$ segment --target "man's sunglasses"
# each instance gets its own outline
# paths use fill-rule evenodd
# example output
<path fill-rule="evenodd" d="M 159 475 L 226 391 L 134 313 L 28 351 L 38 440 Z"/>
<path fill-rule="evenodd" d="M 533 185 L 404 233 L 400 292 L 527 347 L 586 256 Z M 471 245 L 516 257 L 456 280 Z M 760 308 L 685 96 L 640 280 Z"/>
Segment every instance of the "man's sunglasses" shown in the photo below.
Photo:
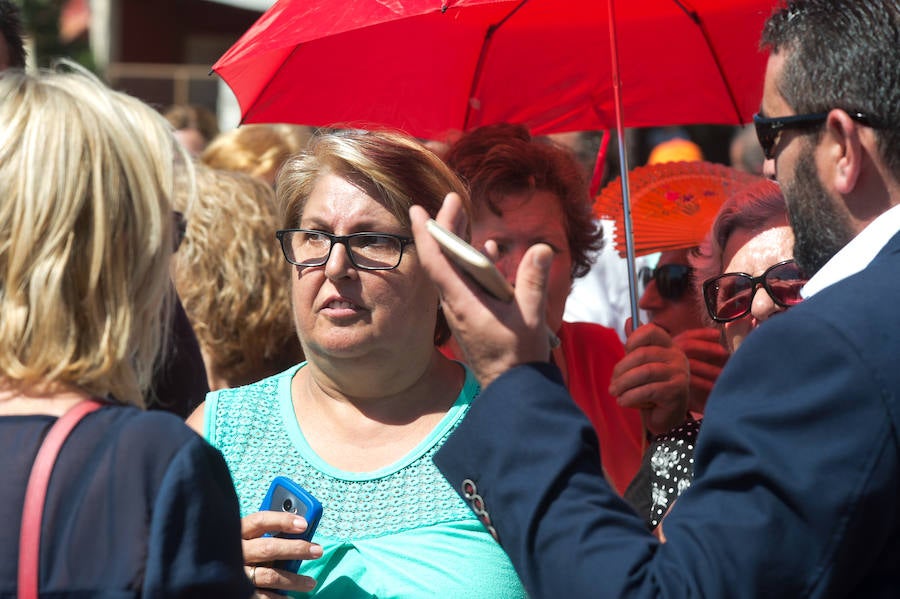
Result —
<path fill-rule="evenodd" d="M 646 289 L 651 280 L 656 282 L 657 291 L 662 298 L 670 300 L 679 300 L 685 293 L 689 289 L 694 269 L 690 266 L 681 264 L 666 264 L 651 270 L 645 267 L 639 273 L 641 281 Z"/>
<path fill-rule="evenodd" d="M 811 129 L 822 125 L 827 119 L 829 112 L 812 113 L 780 117 L 765 117 L 758 114 L 753 115 L 753 119 L 758 140 L 767 159 L 775 159 L 775 148 L 783 131 L 789 129 Z M 848 115 L 854 120 L 866 126 L 875 126 L 871 118 L 860 112 L 847 111 Z"/>
<path fill-rule="evenodd" d="M 707 310 L 712 319 L 721 323 L 731 322 L 750 314 L 755 293 L 761 285 L 777 306 L 787 308 L 802 302 L 800 291 L 807 279 L 792 260 L 786 260 L 770 267 L 760 276 L 754 277 L 746 273 L 726 273 L 707 280 L 703 283 L 703 295 Z"/>

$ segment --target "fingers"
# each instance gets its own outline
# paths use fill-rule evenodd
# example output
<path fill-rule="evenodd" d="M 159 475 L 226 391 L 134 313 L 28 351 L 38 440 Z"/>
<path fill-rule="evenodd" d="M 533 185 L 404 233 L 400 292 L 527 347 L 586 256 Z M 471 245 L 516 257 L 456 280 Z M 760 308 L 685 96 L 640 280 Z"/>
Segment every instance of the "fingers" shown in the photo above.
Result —
<path fill-rule="evenodd" d="M 689 367 L 691 378 L 691 386 L 701 388 L 709 392 L 722 370 L 721 366 L 694 359 L 689 359 Z"/>
<path fill-rule="evenodd" d="M 550 355 L 549 334 L 545 319 L 545 309 L 549 266 L 553 258 L 552 248 L 540 245 L 529 249 L 524 255 L 517 272 L 514 301 L 508 303 L 496 300 L 464 274 L 444 256 L 439 246 L 426 229 L 427 212 L 419 206 L 412 206 L 409 211 L 416 250 L 420 262 L 438 289 L 444 314 L 463 353 L 467 363 L 484 387 L 511 367 L 528 362 L 548 360 Z M 451 192 L 446 198 L 435 219 L 438 223 L 459 233 L 465 226 L 465 217 L 459 197 Z"/>
<path fill-rule="evenodd" d="M 722 333 L 718 328 L 710 327 L 698 327 L 700 328 L 689 329 L 682 332 L 675 336 L 674 339 L 694 339 L 703 340 L 721 343 Z"/>
<path fill-rule="evenodd" d="M 640 327 L 634 331 L 625 344 L 626 355 L 614 366 L 610 391 L 613 395 L 618 395 L 630 388 L 644 383 L 662 380 L 678 371 L 687 370 L 687 359 L 682 350 L 674 345 L 672 339 L 664 329 L 651 323 Z M 636 372 L 630 371 L 659 362 L 657 367 Z M 642 380 L 641 376 L 650 378 Z"/>
<path fill-rule="evenodd" d="M 417 255 L 423 267 L 438 287 L 443 297 L 453 297 L 457 294 L 461 293 L 466 283 L 459 277 L 453 277 L 454 268 L 448 258 L 442 253 L 438 244 L 427 231 L 425 223 L 430 217 L 423 207 L 416 205 L 410 207 L 409 211 Z M 452 231 L 458 231 L 453 223 L 456 219 L 453 205 L 458 203 L 458 198 L 453 194 L 449 194 L 435 220 Z M 461 211 L 458 205 L 455 209 Z"/>
<path fill-rule="evenodd" d="M 266 533 L 303 533 L 307 528 L 307 523 L 304 518 L 290 513 L 265 510 L 250 514 L 241 519 L 242 539 L 251 539 L 259 537 Z"/>
<path fill-rule="evenodd" d="M 673 337 L 673 343 L 682 349 L 690 359 L 717 366 L 721 368 L 731 355 L 721 341 L 721 335 L 717 329 L 692 329 Z"/>
<path fill-rule="evenodd" d="M 304 532 L 308 526 L 305 519 L 289 513 L 270 511 L 260 511 L 242 518 L 242 548 L 245 564 L 248 564 L 248 577 L 255 578 L 258 584 L 261 575 L 270 576 L 272 574 L 263 574 L 263 571 L 273 569 L 261 566 L 278 560 L 312 560 L 322 556 L 322 546 L 301 539 L 270 536 L 262 536 L 267 533 L 272 534 L 282 533 L 297 534 Z"/>
<path fill-rule="evenodd" d="M 468 223 L 460 196 L 456 192 L 451 192 L 446 195 L 441 208 L 435 218 L 440 224 L 454 232 L 459 236 L 465 239 L 467 237 L 465 229 Z"/>
<path fill-rule="evenodd" d="M 682 423 L 687 409 L 702 412 L 707 398 L 730 353 L 722 346 L 720 332 L 713 328 L 693 329 L 672 337 L 663 329 L 650 323 L 637 328 L 625 343 L 626 355 L 614 368 L 609 391 L 618 398 L 620 405 L 640 409 L 647 428 L 655 434 L 663 433 Z"/>
<path fill-rule="evenodd" d="M 631 333 L 628 337 L 625 346 L 626 353 L 640 347 L 652 346 L 665 347 L 669 347 L 673 345 L 673 340 L 666 330 L 655 324 L 649 323 L 640 326 Z"/>
<path fill-rule="evenodd" d="M 265 589 L 276 589 L 286 591 L 308 592 L 316 586 L 316 580 L 310 577 L 274 568 L 264 565 L 256 565 L 245 568 L 249 572 L 248 576 L 256 588 L 257 595 L 263 597 L 283 597 L 283 594 L 268 591 Z"/>
<path fill-rule="evenodd" d="M 320 545 L 303 540 L 270 536 L 265 536 L 254 539 L 242 540 L 244 560 L 247 564 L 259 564 L 278 560 L 315 559 L 322 556 L 322 550 Z"/>
<path fill-rule="evenodd" d="M 524 255 L 517 270 L 515 290 L 517 302 L 521 309 L 523 317 L 527 324 L 537 329 L 544 323 L 545 306 L 546 304 L 550 269 L 554 254 L 552 249 L 547 244 L 536 244 L 528 249 Z M 542 333 L 546 338 L 546 329 Z"/>
<path fill-rule="evenodd" d="M 682 350 L 689 360 L 691 391 L 689 401 L 689 409 L 695 412 L 702 413 L 705 409 L 706 400 L 723 368 L 730 356 L 728 350 L 722 345 L 719 331 L 715 329 L 693 329 L 676 336 L 673 340 L 674 344 Z"/>
<path fill-rule="evenodd" d="M 687 411 L 692 379 L 688 360 L 680 348 L 672 344 L 671 338 L 662 328 L 651 325 L 645 325 L 636 329 L 626 344 L 627 353 L 614 368 L 609 389 L 610 394 L 617 397 L 619 405 L 641 410 L 645 425 L 653 434 L 659 434 L 667 431 L 683 422 Z"/>
<path fill-rule="evenodd" d="M 679 376 L 686 378 L 690 372 L 688 360 L 678 348 L 665 348 L 653 346 L 639 348 L 628 353 L 617 363 L 613 369 L 609 391 L 616 396 L 620 396 L 628 390 L 650 383 L 661 382 Z"/>

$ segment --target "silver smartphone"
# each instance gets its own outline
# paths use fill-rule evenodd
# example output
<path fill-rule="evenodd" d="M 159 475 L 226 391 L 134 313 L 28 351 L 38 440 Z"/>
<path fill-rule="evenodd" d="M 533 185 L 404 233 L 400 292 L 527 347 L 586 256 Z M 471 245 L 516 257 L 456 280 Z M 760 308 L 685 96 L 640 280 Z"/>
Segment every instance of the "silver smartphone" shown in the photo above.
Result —
<path fill-rule="evenodd" d="M 426 223 L 426 228 L 433 238 L 438 242 L 445 254 L 449 258 L 482 287 L 497 299 L 506 302 L 512 301 L 514 297 L 514 289 L 487 257 L 465 241 L 430 218 Z"/>

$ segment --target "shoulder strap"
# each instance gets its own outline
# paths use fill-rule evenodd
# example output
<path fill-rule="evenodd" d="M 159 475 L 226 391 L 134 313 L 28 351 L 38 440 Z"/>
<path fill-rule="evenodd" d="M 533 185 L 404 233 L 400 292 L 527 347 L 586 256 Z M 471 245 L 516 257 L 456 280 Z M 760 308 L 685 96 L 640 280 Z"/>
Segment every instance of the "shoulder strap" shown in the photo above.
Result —
<path fill-rule="evenodd" d="M 100 408 L 103 404 L 95 400 L 87 400 L 79 403 L 68 410 L 51 428 L 40 447 L 28 480 L 23 508 L 19 548 L 18 587 L 18 598 L 23 599 L 36 599 L 38 595 L 39 551 L 42 517 L 50 475 L 61 447 L 71 431 L 85 415 Z"/>

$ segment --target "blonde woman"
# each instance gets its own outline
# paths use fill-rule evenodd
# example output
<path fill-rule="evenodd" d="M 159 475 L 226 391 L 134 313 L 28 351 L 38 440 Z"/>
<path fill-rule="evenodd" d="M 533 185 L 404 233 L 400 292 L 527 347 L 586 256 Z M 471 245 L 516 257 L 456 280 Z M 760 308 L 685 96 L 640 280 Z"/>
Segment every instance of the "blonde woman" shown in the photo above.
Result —
<path fill-rule="evenodd" d="M 194 596 L 245 597 L 252 593 L 242 567 L 237 506 L 228 471 L 220 455 L 171 414 L 140 410 L 164 333 L 170 289 L 169 263 L 173 245 L 172 191 L 176 144 L 164 119 L 138 100 L 110 90 L 91 75 L 74 67 L 36 76 L 10 70 L 0 76 L 0 400 L 0 494 L 5 532 L 0 539 L 0 596 L 16 596 L 20 524 L 26 485 L 41 442 L 60 416 L 88 399 L 99 400 L 104 406 L 86 416 L 70 434 L 55 463 L 49 483 L 40 536 L 39 591 L 48 596 Z"/>

